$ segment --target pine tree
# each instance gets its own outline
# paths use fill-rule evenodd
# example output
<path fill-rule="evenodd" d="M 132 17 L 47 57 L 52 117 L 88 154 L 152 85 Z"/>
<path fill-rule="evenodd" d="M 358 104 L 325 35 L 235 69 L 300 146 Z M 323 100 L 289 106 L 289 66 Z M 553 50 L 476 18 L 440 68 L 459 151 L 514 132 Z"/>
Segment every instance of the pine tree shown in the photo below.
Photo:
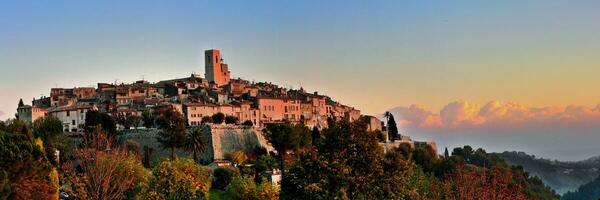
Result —
<path fill-rule="evenodd" d="M 393 115 L 391 114 L 389 114 L 387 125 L 388 125 L 388 130 L 389 134 L 388 134 L 391 141 L 395 140 L 400 138 L 400 135 L 399 135 L 397 126 Z"/>
<path fill-rule="evenodd" d="M 444 157 L 447 158 L 449 157 L 449 153 L 447 147 L 445 148 Z"/>
<path fill-rule="evenodd" d="M 20 98 L 18 105 L 18 107 L 23 107 L 24 105 L 22 98 L 21 100 Z"/>

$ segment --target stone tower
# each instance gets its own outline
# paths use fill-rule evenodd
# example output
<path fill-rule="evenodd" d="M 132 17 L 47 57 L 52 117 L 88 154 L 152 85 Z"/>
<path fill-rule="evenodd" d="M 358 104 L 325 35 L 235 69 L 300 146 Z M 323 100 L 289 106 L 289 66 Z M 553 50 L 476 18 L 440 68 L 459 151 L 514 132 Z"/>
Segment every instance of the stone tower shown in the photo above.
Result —
<path fill-rule="evenodd" d="M 228 69 L 228 65 L 223 63 L 223 59 L 222 59 L 220 51 L 216 49 L 205 50 L 205 77 L 209 82 L 213 82 L 219 86 L 225 85 L 229 83 L 230 79 L 230 72 Z"/>

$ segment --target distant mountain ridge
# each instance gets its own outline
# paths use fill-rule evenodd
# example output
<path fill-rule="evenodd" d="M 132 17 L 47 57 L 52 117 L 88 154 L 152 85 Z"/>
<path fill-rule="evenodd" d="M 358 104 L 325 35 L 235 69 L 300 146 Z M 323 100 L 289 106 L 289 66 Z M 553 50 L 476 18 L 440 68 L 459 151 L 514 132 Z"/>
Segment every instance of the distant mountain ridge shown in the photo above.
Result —
<path fill-rule="evenodd" d="M 505 151 L 504 153 L 495 153 L 511 165 L 518 165 L 522 166 L 524 170 L 532 175 L 537 176 L 547 185 L 551 187 L 559 193 L 563 194 L 569 191 L 574 191 L 584 184 L 594 181 L 600 174 L 600 156 L 593 157 L 585 160 L 573 162 L 569 162 L 537 158 L 535 156 L 520 152 L 513 151 L 511 152 Z"/>
<path fill-rule="evenodd" d="M 569 192 L 563 195 L 562 200 L 595 200 L 600 199 L 600 176 L 599 176 L 593 181 L 585 184 L 580 187 L 577 191 L 573 192 Z"/>

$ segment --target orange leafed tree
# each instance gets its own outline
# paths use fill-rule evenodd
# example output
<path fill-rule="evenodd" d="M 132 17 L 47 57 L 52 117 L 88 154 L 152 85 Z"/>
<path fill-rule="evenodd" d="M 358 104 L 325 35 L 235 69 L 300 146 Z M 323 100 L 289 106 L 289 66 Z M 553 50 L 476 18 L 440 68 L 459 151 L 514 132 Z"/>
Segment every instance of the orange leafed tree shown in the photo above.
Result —
<path fill-rule="evenodd" d="M 115 145 L 114 140 L 108 136 L 98 128 L 95 131 L 84 138 L 84 146 L 75 153 L 76 162 L 67 164 L 63 166 L 63 171 L 65 178 L 71 187 L 73 194 L 79 199 L 101 199 L 105 200 L 118 199 L 124 199 L 128 191 L 138 190 L 140 185 L 146 183 L 151 173 L 143 168 L 138 157 Z M 80 171 L 75 170 L 73 165 L 79 165 Z"/>
<path fill-rule="evenodd" d="M 510 170 L 493 167 L 489 169 L 484 168 L 459 165 L 455 171 L 447 175 L 445 183 L 445 194 L 449 199 L 458 200 L 473 200 L 484 199 L 507 200 L 523 200 L 528 199 L 524 192 L 526 187 L 525 183 L 519 181 L 514 178 L 514 174 Z"/>

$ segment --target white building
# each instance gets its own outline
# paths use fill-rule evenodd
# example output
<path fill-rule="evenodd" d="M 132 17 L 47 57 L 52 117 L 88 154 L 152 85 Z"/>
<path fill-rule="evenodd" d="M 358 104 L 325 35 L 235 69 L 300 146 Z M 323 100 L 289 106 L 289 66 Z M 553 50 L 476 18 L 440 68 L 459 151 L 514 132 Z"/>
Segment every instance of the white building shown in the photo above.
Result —
<path fill-rule="evenodd" d="M 48 115 L 56 117 L 63 123 L 63 130 L 66 132 L 75 132 L 82 131 L 85 123 L 85 117 L 88 110 L 97 110 L 96 106 L 88 105 L 70 105 L 72 106 L 67 106 L 53 107 L 48 110 Z"/>

